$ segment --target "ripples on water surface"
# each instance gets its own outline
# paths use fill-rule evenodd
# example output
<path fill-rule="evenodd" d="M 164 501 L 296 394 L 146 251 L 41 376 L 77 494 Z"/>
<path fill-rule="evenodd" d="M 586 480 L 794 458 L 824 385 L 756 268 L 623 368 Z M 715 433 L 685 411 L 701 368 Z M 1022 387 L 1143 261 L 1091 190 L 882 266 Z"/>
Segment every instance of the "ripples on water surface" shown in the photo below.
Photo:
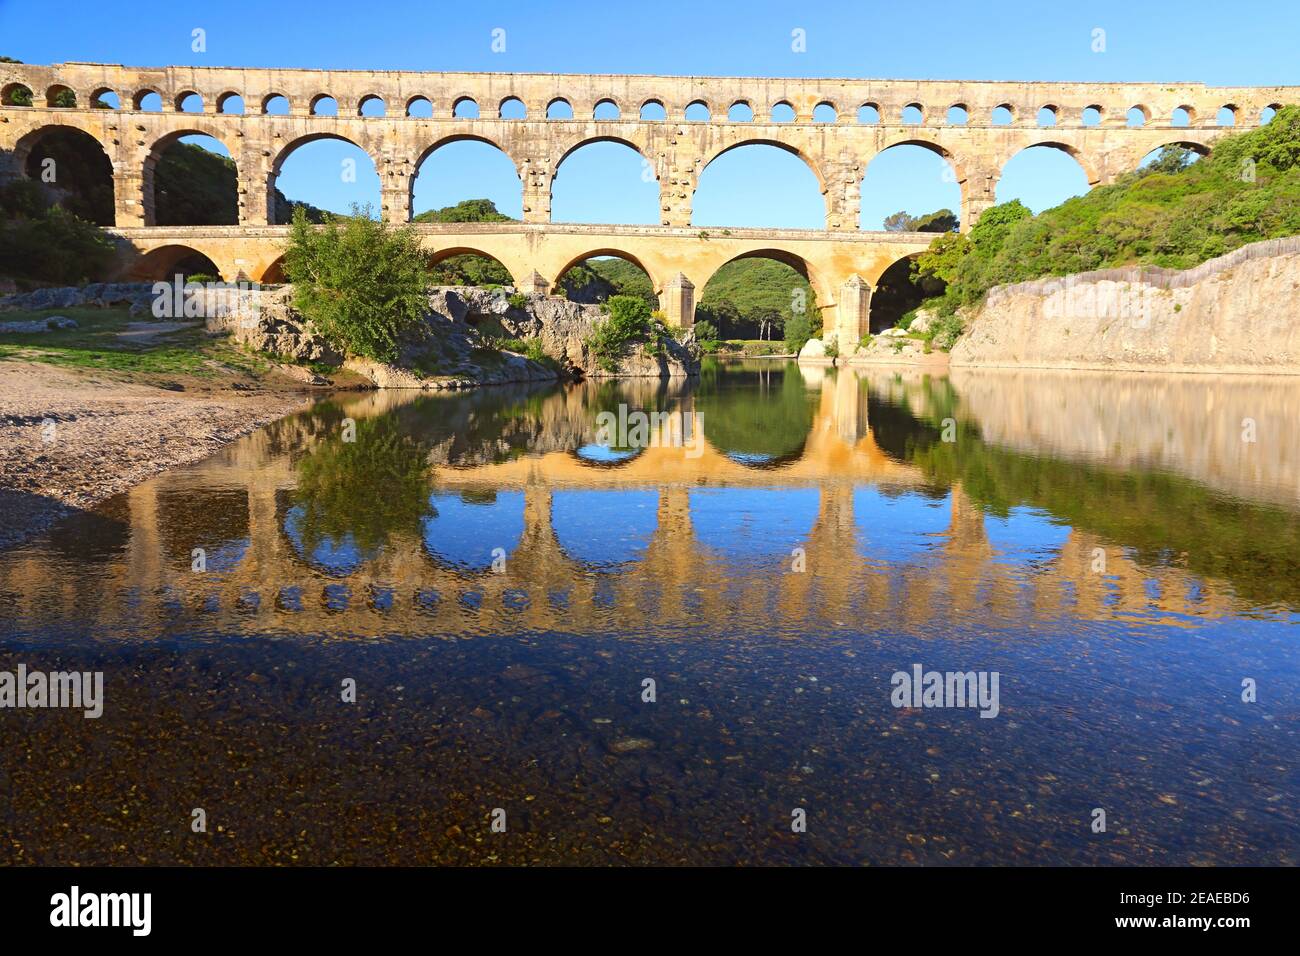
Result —
<path fill-rule="evenodd" d="M 713 366 L 692 386 L 640 382 L 438 397 L 384 393 L 335 398 L 247 437 L 206 462 L 152 480 L 0 558 L 0 668 L 104 670 L 107 689 L 103 719 L 62 711 L 7 711 L 0 769 L 5 859 L 11 862 L 376 862 L 1295 863 L 1299 854 L 1296 613 L 1300 603 L 1300 382 L 1052 373 L 826 371 L 771 364 Z M 913 667 L 1000 673 L 1000 713 L 990 720 L 971 709 L 894 709 L 890 675 Z M 698 414 L 691 448 L 607 448 L 598 443 L 596 414 L 620 405 Z M 190 809 L 206 809 L 212 835 L 189 834 Z M 507 809 L 508 833 L 488 831 L 494 807 Z M 807 833 L 791 833 L 792 809 L 807 811 Z M 1243 678 L 1258 682 L 1258 703 L 1241 701 Z M 357 681 L 358 703 L 340 702 L 344 679 Z M 1096 807 L 1107 810 L 1107 833 L 1089 828 Z M 657 702 L 642 702 L 643 679 L 656 681 Z M 344 418 L 356 420 L 356 442 L 341 441 Z M 1258 440 L 1242 442 L 1242 419 L 1254 420 Z M 205 552 L 207 572 L 191 572 L 194 548 Z"/>

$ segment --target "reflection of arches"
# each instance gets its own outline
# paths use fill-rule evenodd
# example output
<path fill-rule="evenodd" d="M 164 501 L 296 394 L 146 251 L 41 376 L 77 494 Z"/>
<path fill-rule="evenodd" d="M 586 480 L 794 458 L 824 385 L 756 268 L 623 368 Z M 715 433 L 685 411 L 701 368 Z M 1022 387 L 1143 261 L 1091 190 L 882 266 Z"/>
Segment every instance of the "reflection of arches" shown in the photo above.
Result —
<path fill-rule="evenodd" d="M 816 523 L 820 508 L 821 491 L 816 488 L 779 489 L 738 487 L 734 488 L 691 488 L 688 499 L 691 524 L 696 538 L 703 546 L 726 554 L 731 562 L 746 563 L 789 557 L 791 550 L 807 540 Z"/>
<path fill-rule="evenodd" d="M 267 204 L 268 222 L 272 225 L 276 224 L 276 186 L 285 163 L 295 152 L 312 143 L 324 141 L 334 141 L 343 143 L 355 148 L 370 162 L 370 173 L 373 180 L 373 204 L 377 209 L 379 205 L 379 177 L 374 159 L 365 149 L 346 137 L 333 133 L 311 133 L 299 137 L 286 144 L 274 158 L 266 183 L 268 198 Z M 357 169 L 354 185 L 359 185 L 363 170 Z"/>
<path fill-rule="evenodd" d="M 499 549 L 508 556 L 517 549 L 525 533 L 524 493 L 520 491 L 487 492 L 435 493 L 428 498 L 433 514 L 421 520 L 424 552 L 436 563 L 460 570 L 485 570 L 492 566 L 495 550 Z"/>
<path fill-rule="evenodd" d="M 471 198 L 485 198 L 495 201 L 500 212 L 513 218 L 522 217 L 523 185 L 515 160 L 497 142 L 485 136 L 473 134 L 454 134 L 443 137 L 425 148 L 415 161 L 410 179 L 410 207 L 412 211 L 438 208 Z M 416 205 L 416 193 L 437 188 L 440 183 L 454 184 L 458 191 L 456 199 L 444 196 Z M 436 171 L 443 157 L 449 157 L 450 167 L 448 176 L 425 175 L 427 163 L 431 172 Z M 439 154 L 445 147 L 452 147 L 451 152 Z M 479 152 L 477 157 L 462 155 L 468 153 Z M 505 180 L 507 169 L 511 178 L 510 183 Z M 458 153 L 462 162 L 455 161 Z"/>
<path fill-rule="evenodd" d="M 654 490 L 556 490 L 551 493 L 551 527 L 559 547 L 572 561 L 595 568 L 613 568 L 639 560 L 646 553 L 658 525 L 658 492 Z M 617 527 L 611 527 L 609 519 L 612 514 L 618 515 Z"/>
<path fill-rule="evenodd" d="M 692 225 L 774 228 L 824 228 L 827 212 L 825 179 L 815 159 L 797 146 L 774 139 L 754 138 L 724 146 L 705 159 L 701 167 L 692 201 Z M 720 198 L 730 192 L 758 193 L 786 203 L 784 209 L 775 209 L 753 199 L 744 206 L 758 219 L 784 219 L 788 221 L 721 221 L 727 213 L 712 210 L 710 190 L 716 190 Z M 776 152 L 767 152 L 773 148 L 781 154 L 795 157 L 803 165 L 782 165 Z M 740 159 L 737 151 L 749 148 L 750 152 L 745 159 Z M 806 173 L 812 174 L 802 182 L 797 181 Z M 721 166 L 716 164 L 728 156 Z"/>
<path fill-rule="evenodd" d="M 205 254 L 191 247 L 179 244 L 170 244 L 156 248 L 141 256 L 130 268 L 130 275 L 140 281 L 169 281 L 178 273 L 187 277 L 192 274 L 207 274 L 224 278 L 215 262 Z"/>
<path fill-rule="evenodd" d="M 13 148 L 13 166 L 34 181 L 44 183 L 47 161 L 56 171 L 54 181 L 45 185 L 70 212 L 99 225 L 110 226 L 114 224 L 115 213 L 113 167 L 107 151 L 99 138 L 89 131 L 73 124 L 57 124 L 39 127 L 20 138 Z"/>

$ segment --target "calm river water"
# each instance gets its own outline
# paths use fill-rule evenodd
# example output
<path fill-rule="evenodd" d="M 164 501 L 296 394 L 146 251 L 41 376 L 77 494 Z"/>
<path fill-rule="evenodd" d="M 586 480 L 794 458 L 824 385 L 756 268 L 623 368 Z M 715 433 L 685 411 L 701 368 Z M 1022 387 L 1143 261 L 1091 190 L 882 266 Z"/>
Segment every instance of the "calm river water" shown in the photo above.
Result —
<path fill-rule="evenodd" d="M 199 464 L 167 473 L 0 556 L 0 669 L 103 671 L 103 717 L 56 709 L 0 710 L 0 863 L 383 863 L 1294 864 L 1300 861 L 1300 431 L 1300 381 L 1266 378 L 955 371 L 951 374 L 811 369 L 771 362 L 709 366 L 697 384 L 642 382 L 429 396 L 388 393 L 336 397 L 266 428 Z M 899 701 L 897 687 L 916 670 L 972 674 L 990 695 L 982 703 L 946 697 Z M 636 412 L 669 413 L 638 435 Z"/>

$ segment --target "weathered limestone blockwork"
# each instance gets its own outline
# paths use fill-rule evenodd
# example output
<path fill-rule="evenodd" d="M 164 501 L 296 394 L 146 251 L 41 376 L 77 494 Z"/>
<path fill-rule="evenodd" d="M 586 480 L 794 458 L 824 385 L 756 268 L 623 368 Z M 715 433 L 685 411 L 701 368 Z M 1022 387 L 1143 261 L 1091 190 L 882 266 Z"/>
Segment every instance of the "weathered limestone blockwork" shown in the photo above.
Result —
<path fill-rule="evenodd" d="M 243 267 L 239 271 L 256 278 L 275 260 L 279 231 L 263 232 L 273 217 L 275 180 L 284 161 L 298 146 L 323 137 L 353 142 L 370 156 L 381 179 L 381 216 L 391 222 L 410 219 L 413 185 L 421 161 L 446 143 L 469 138 L 497 146 L 511 159 L 520 177 L 524 222 L 534 229 L 550 223 L 552 183 L 565 157 L 587 142 L 618 141 L 638 150 L 660 188 L 660 230 L 601 228 L 576 245 L 635 255 L 659 270 L 651 275 L 662 295 L 677 274 L 701 289 L 725 243 L 689 243 L 693 195 L 705 168 L 726 151 L 751 143 L 773 144 L 800 156 L 817 178 L 825 203 L 826 231 L 767 230 L 767 247 L 790 257 L 803 256 L 821 304 L 835 301 L 852 275 L 874 284 L 881 249 L 904 255 L 920 250 L 925 238 L 891 237 L 892 247 L 859 230 L 861 194 L 872 158 L 896 144 L 918 144 L 946 158 L 960 189 L 962 229 L 968 229 L 992 203 L 1002 168 L 1019 151 L 1039 144 L 1063 150 L 1080 162 L 1090 184 L 1107 183 L 1152 150 L 1174 142 L 1205 150 L 1226 129 L 1215 124 L 1219 108 L 1230 107 L 1240 127 L 1256 123 L 1262 109 L 1300 100 L 1300 87 L 1215 88 L 1197 84 L 1100 84 L 535 74 L 484 74 L 177 67 L 142 68 L 108 64 L 67 63 L 45 66 L 0 63 L 0 96 L 22 83 L 44 104 L 52 87 L 68 87 L 76 96 L 77 108 L 0 106 L 0 176 L 22 174 L 29 153 L 49 127 L 75 127 L 96 138 L 113 164 L 116 220 L 144 262 L 158 247 L 141 228 L 154 226 L 152 168 L 161 153 L 182 134 L 207 134 L 223 142 L 237 166 Z M 536 272 L 547 285 L 561 274 L 542 250 L 571 247 L 574 227 L 550 227 L 541 232 L 474 234 L 474 241 L 512 256 L 519 236 L 528 235 L 529 252 L 504 262 L 520 282 Z M 517 98 L 527 110 L 523 120 L 500 119 L 501 105 Z M 116 92 L 122 110 L 90 108 L 97 94 Z M 729 122 L 728 109 L 741 102 L 753 109 L 753 122 Z M 433 104 L 432 119 L 407 116 L 410 104 L 422 98 Z M 288 115 L 265 114 L 265 103 L 277 95 L 289 100 Z M 181 112 L 178 103 L 191 92 L 203 98 L 203 112 Z M 382 117 L 360 116 L 362 102 L 379 98 L 386 108 Z M 561 100 L 571 106 L 573 119 L 547 119 L 548 108 Z M 455 104 L 473 99 L 481 118 L 455 118 Z M 697 102 L 709 109 L 709 122 L 687 121 L 686 107 Z M 161 96 L 162 112 L 140 111 L 141 98 L 152 91 Z M 595 106 L 606 101 L 618 108 L 619 119 L 594 119 Z M 794 122 L 772 122 L 772 109 L 787 103 L 795 112 Z M 961 126 L 945 121 L 950 106 L 963 106 L 970 120 Z M 813 122 L 813 110 L 821 104 L 833 108 L 836 122 Z M 923 112 L 920 124 L 904 124 L 903 109 L 915 103 Z M 1148 119 L 1141 127 L 1127 127 L 1127 112 L 1136 106 Z M 314 115 L 324 96 L 337 102 L 337 115 Z M 1036 117 L 1043 106 L 1055 112 L 1055 126 L 1039 127 Z M 665 119 L 639 119 L 647 104 L 662 105 Z M 801 235 L 842 235 L 843 242 L 819 245 Z M 858 123 L 860 108 L 878 109 L 880 123 Z M 993 110 L 1010 107 L 1011 125 L 993 125 Z M 858 306 L 836 322 L 845 331 L 860 318 Z M 1099 125 L 1084 125 L 1084 111 L 1094 106 L 1102 113 Z M 244 115 L 220 111 L 238 95 L 245 105 Z M 691 310 L 674 293 L 675 311 L 687 323 Z M 760 249 L 751 231 L 738 255 Z M 1174 126 L 1174 111 L 1186 110 L 1187 125 Z M 226 256 L 213 259 L 224 272 L 234 266 Z M 194 241 L 214 243 L 210 229 Z M 647 247 L 657 243 L 666 251 L 658 257 Z"/>

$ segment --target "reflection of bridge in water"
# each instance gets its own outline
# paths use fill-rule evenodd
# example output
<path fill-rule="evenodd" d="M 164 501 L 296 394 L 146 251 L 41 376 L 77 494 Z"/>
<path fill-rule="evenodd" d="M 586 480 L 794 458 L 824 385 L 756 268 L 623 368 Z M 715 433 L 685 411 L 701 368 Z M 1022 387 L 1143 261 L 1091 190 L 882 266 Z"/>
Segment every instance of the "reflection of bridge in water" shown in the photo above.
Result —
<path fill-rule="evenodd" d="M 866 392 L 856 374 L 830 375 L 823 384 L 801 456 L 779 467 L 754 468 L 709 445 L 694 459 L 683 448 L 651 448 L 618 467 L 594 465 L 564 448 L 473 467 L 434 465 L 432 487 L 440 494 L 520 493 L 522 531 L 515 540 L 481 540 L 484 561 L 475 566 L 441 557 L 417 527 L 396 529 L 378 552 L 343 568 L 322 566 L 285 529 L 298 480 L 290 449 L 309 440 L 308 420 L 283 423 L 300 432 L 295 441 L 269 429 L 256 433 L 200 465 L 170 473 L 133 489 L 112 506 L 130 526 L 119 555 L 89 574 L 68 574 L 55 586 L 38 551 L 0 561 L 0 590 L 9 594 L 17 620 L 58 614 L 44 601 L 79 610 L 94 606 L 100 621 L 137 620 L 147 629 L 183 619 L 201 627 L 206 619 L 253 632 L 271 629 L 307 633 L 475 633 L 494 629 L 629 633 L 651 619 L 656 629 L 727 621 L 737 632 L 830 630 L 871 620 L 874 629 L 932 630 L 976 615 L 990 626 L 1046 627 L 1069 618 L 1150 622 L 1225 615 L 1239 604 L 1230 585 L 1173 567 L 1140 564 L 1119 543 L 1078 528 L 1060 529 L 1058 548 L 1012 554 L 991 542 L 987 520 L 959 483 L 940 489 L 914 466 L 898 462 L 878 448 L 867 418 Z M 596 496 L 629 491 L 655 496 L 653 529 L 623 561 L 595 564 L 565 544 L 553 503 L 576 490 Z M 699 528 L 700 496 L 730 490 L 802 487 L 818 496 L 809 527 L 748 547 L 729 548 Z M 915 499 L 928 521 L 909 530 L 911 546 L 903 556 L 875 548 L 870 503 Z M 213 512 L 235 500 L 238 512 L 223 540 L 212 540 L 168 514 L 174 508 Z M 345 412 L 360 420 L 392 411 L 392 395 L 348 398 Z M 190 571 L 191 548 L 230 553 L 230 560 L 201 574 Z M 498 546 L 505 553 L 505 573 L 494 572 L 488 556 Z M 564 406 L 563 392 L 546 398 L 541 413 Z M 1093 572 L 1096 548 L 1106 552 L 1105 574 Z"/>

